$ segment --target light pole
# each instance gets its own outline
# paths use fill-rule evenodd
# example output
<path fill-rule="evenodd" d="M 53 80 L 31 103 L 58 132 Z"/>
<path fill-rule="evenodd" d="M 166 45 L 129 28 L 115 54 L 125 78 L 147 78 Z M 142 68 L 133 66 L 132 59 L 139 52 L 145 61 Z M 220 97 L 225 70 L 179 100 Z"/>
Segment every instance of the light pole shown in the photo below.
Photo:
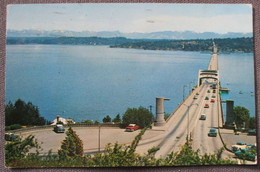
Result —
<path fill-rule="evenodd" d="M 195 104 L 190 104 L 189 106 L 185 104 L 182 104 L 186 106 L 187 106 L 188 110 L 188 114 L 187 118 L 188 122 L 187 120 L 187 127 L 188 125 L 187 130 L 187 139 L 186 137 L 187 141 L 187 145 L 189 145 L 189 135 L 190 131 L 189 120 L 189 112 L 190 108 L 192 105 L 196 105 L 199 106 L 196 102 Z"/>
<path fill-rule="evenodd" d="M 194 83 L 192 80 L 189 84 L 189 93 L 191 93 L 191 83 Z"/>
<path fill-rule="evenodd" d="M 99 133 L 98 146 L 99 154 L 100 152 L 100 132 L 101 124 L 99 122 Z"/>
<path fill-rule="evenodd" d="M 184 97 L 185 87 L 187 87 L 187 85 L 183 85 L 183 100 L 184 102 Z"/>

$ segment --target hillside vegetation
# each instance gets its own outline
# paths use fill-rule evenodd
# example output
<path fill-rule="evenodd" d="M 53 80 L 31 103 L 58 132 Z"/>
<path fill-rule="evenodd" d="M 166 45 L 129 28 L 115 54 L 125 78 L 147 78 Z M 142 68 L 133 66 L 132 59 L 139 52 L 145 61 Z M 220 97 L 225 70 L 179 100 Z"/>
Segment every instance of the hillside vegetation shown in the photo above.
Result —
<path fill-rule="evenodd" d="M 212 45 L 213 40 L 209 39 L 179 40 L 173 40 L 151 39 L 130 39 L 122 37 L 105 38 L 97 37 L 8 37 L 6 43 L 9 44 L 50 44 L 73 45 L 108 45 L 112 48 L 129 48 L 149 50 L 171 50 L 194 51 L 212 51 Z M 236 38 L 214 39 L 214 40 L 218 48 L 218 52 L 244 52 L 246 53 L 253 52 L 253 38 L 252 37 L 248 38 Z"/>
<path fill-rule="evenodd" d="M 136 49 L 153 50 L 172 50 L 193 51 L 212 51 L 212 45 L 213 39 L 201 40 L 197 39 L 199 40 L 169 40 L 149 41 L 145 41 L 133 43 L 128 43 L 112 46 L 109 47 L 116 48 L 132 48 Z M 230 39 L 232 38 L 229 38 L 225 39 L 214 39 L 214 43 L 215 42 L 219 52 L 244 52 L 246 53 L 253 52 L 253 38 L 238 38 Z"/>

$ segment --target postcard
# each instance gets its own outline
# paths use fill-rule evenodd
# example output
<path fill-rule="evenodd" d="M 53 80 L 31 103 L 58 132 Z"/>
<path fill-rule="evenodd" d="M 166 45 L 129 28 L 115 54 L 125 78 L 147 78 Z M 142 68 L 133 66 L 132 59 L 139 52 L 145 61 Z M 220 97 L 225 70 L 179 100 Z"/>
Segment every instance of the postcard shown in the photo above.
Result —
<path fill-rule="evenodd" d="M 5 95 L 5 167 L 12 168 L 110 167 L 192 166 L 217 165 L 249 166 L 257 164 L 255 83 L 254 68 L 253 19 L 252 4 L 206 4 L 184 3 L 58 3 L 56 4 L 7 4 L 6 42 Z"/>

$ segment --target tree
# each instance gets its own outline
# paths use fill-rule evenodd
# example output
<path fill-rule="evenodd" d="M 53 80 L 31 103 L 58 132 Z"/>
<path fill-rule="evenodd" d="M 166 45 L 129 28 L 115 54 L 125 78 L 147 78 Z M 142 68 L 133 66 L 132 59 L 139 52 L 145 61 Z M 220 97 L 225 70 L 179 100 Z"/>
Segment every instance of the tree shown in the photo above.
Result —
<path fill-rule="evenodd" d="M 138 125 L 142 128 L 143 128 L 149 125 L 153 122 L 153 116 L 151 112 L 147 109 L 143 107 L 139 107 L 138 109 L 136 108 L 128 108 L 124 114 L 123 117 L 123 124 L 126 126 L 131 123 L 134 123 Z"/>
<path fill-rule="evenodd" d="M 116 123 L 121 123 L 121 121 L 120 114 L 117 114 L 116 116 L 112 121 Z"/>
<path fill-rule="evenodd" d="M 83 143 L 82 141 L 73 129 L 70 127 L 66 133 L 67 137 L 62 142 L 61 148 L 58 150 L 58 154 L 61 160 L 62 159 L 71 159 L 82 158 L 83 156 Z"/>
<path fill-rule="evenodd" d="M 35 140 L 34 136 L 30 135 L 29 136 L 22 140 L 23 139 L 17 139 L 19 140 L 12 141 L 6 144 L 5 145 L 5 161 L 7 166 L 12 166 L 11 164 L 18 160 L 22 159 L 22 158 L 26 157 L 27 154 L 31 148 L 36 148 L 36 150 L 37 152 L 40 147 L 37 141 L 38 140 Z"/>
<path fill-rule="evenodd" d="M 256 129 L 256 121 L 255 117 L 250 117 L 249 120 L 249 129 Z"/>
<path fill-rule="evenodd" d="M 93 124 L 93 121 L 89 120 L 85 120 L 84 123 L 89 124 Z"/>
<path fill-rule="evenodd" d="M 5 107 L 5 113 L 6 121 L 6 125 L 18 124 L 25 125 L 43 125 L 47 122 L 46 121 L 43 117 L 40 116 L 39 112 L 38 107 L 34 105 L 30 102 L 26 103 L 20 99 L 18 99 L 14 104 L 14 106 L 10 101 Z"/>
<path fill-rule="evenodd" d="M 249 110 L 244 107 L 238 106 L 235 107 L 233 113 L 234 111 L 235 122 L 239 129 L 243 124 L 244 122 L 245 124 L 245 128 L 248 128 L 249 116 Z"/>
<path fill-rule="evenodd" d="M 111 122 L 111 118 L 108 114 L 107 116 L 103 118 L 103 123 L 110 122 Z"/>

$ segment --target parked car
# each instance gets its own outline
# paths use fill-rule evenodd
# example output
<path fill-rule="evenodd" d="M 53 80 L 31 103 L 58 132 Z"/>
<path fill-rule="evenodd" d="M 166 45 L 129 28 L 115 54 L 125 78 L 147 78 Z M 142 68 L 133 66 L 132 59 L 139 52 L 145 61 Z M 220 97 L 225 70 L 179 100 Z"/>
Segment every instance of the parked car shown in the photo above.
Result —
<path fill-rule="evenodd" d="M 199 92 L 197 92 L 196 95 L 199 95 Z"/>
<path fill-rule="evenodd" d="M 200 116 L 200 120 L 206 120 L 206 116 L 207 115 L 203 114 Z"/>
<path fill-rule="evenodd" d="M 210 93 L 210 90 L 206 91 L 209 93 Z"/>
<path fill-rule="evenodd" d="M 248 135 L 256 135 L 256 129 L 252 130 L 248 130 Z"/>
<path fill-rule="evenodd" d="M 198 99 L 198 96 L 196 95 L 192 98 L 194 99 Z"/>
<path fill-rule="evenodd" d="M 238 150 L 247 148 L 247 144 L 244 142 L 237 142 L 236 145 L 232 145 L 231 147 L 233 152 L 238 151 Z"/>
<path fill-rule="evenodd" d="M 213 99 L 212 98 L 210 102 L 213 103 L 216 101 Z"/>
<path fill-rule="evenodd" d="M 212 98 L 216 98 L 216 96 L 214 95 L 212 95 Z"/>
<path fill-rule="evenodd" d="M 205 100 L 209 100 L 209 97 L 207 96 L 206 95 Z"/>
<path fill-rule="evenodd" d="M 135 124 L 130 124 L 126 127 L 126 131 L 128 131 L 132 132 L 140 128 L 139 127 L 139 126 Z"/>
<path fill-rule="evenodd" d="M 207 102 L 204 107 L 205 108 L 209 108 L 209 104 Z"/>
<path fill-rule="evenodd" d="M 236 151 L 235 154 L 236 157 L 242 159 L 254 161 L 256 160 L 256 155 L 255 155 L 249 151 L 251 150 L 249 149 L 243 149 Z"/>
<path fill-rule="evenodd" d="M 212 128 L 212 130 L 211 128 L 208 134 L 208 136 L 212 137 L 210 136 L 215 137 L 217 136 L 217 132 L 216 129 Z"/>
<path fill-rule="evenodd" d="M 216 93 L 216 90 L 213 90 L 213 93 Z"/>
<path fill-rule="evenodd" d="M 65 129 L 63 125 L 62 124 L 58 124 L 54 126 L 54 131 L 57 133 L 64 133 L 65 131 Z"/>
<path fill-rule="evenodd" d="M 20 139 L 20 136 L 16 135 L 13 133 L 5 133 L 5 140 L 8 141 L 16 141 Z"/>

